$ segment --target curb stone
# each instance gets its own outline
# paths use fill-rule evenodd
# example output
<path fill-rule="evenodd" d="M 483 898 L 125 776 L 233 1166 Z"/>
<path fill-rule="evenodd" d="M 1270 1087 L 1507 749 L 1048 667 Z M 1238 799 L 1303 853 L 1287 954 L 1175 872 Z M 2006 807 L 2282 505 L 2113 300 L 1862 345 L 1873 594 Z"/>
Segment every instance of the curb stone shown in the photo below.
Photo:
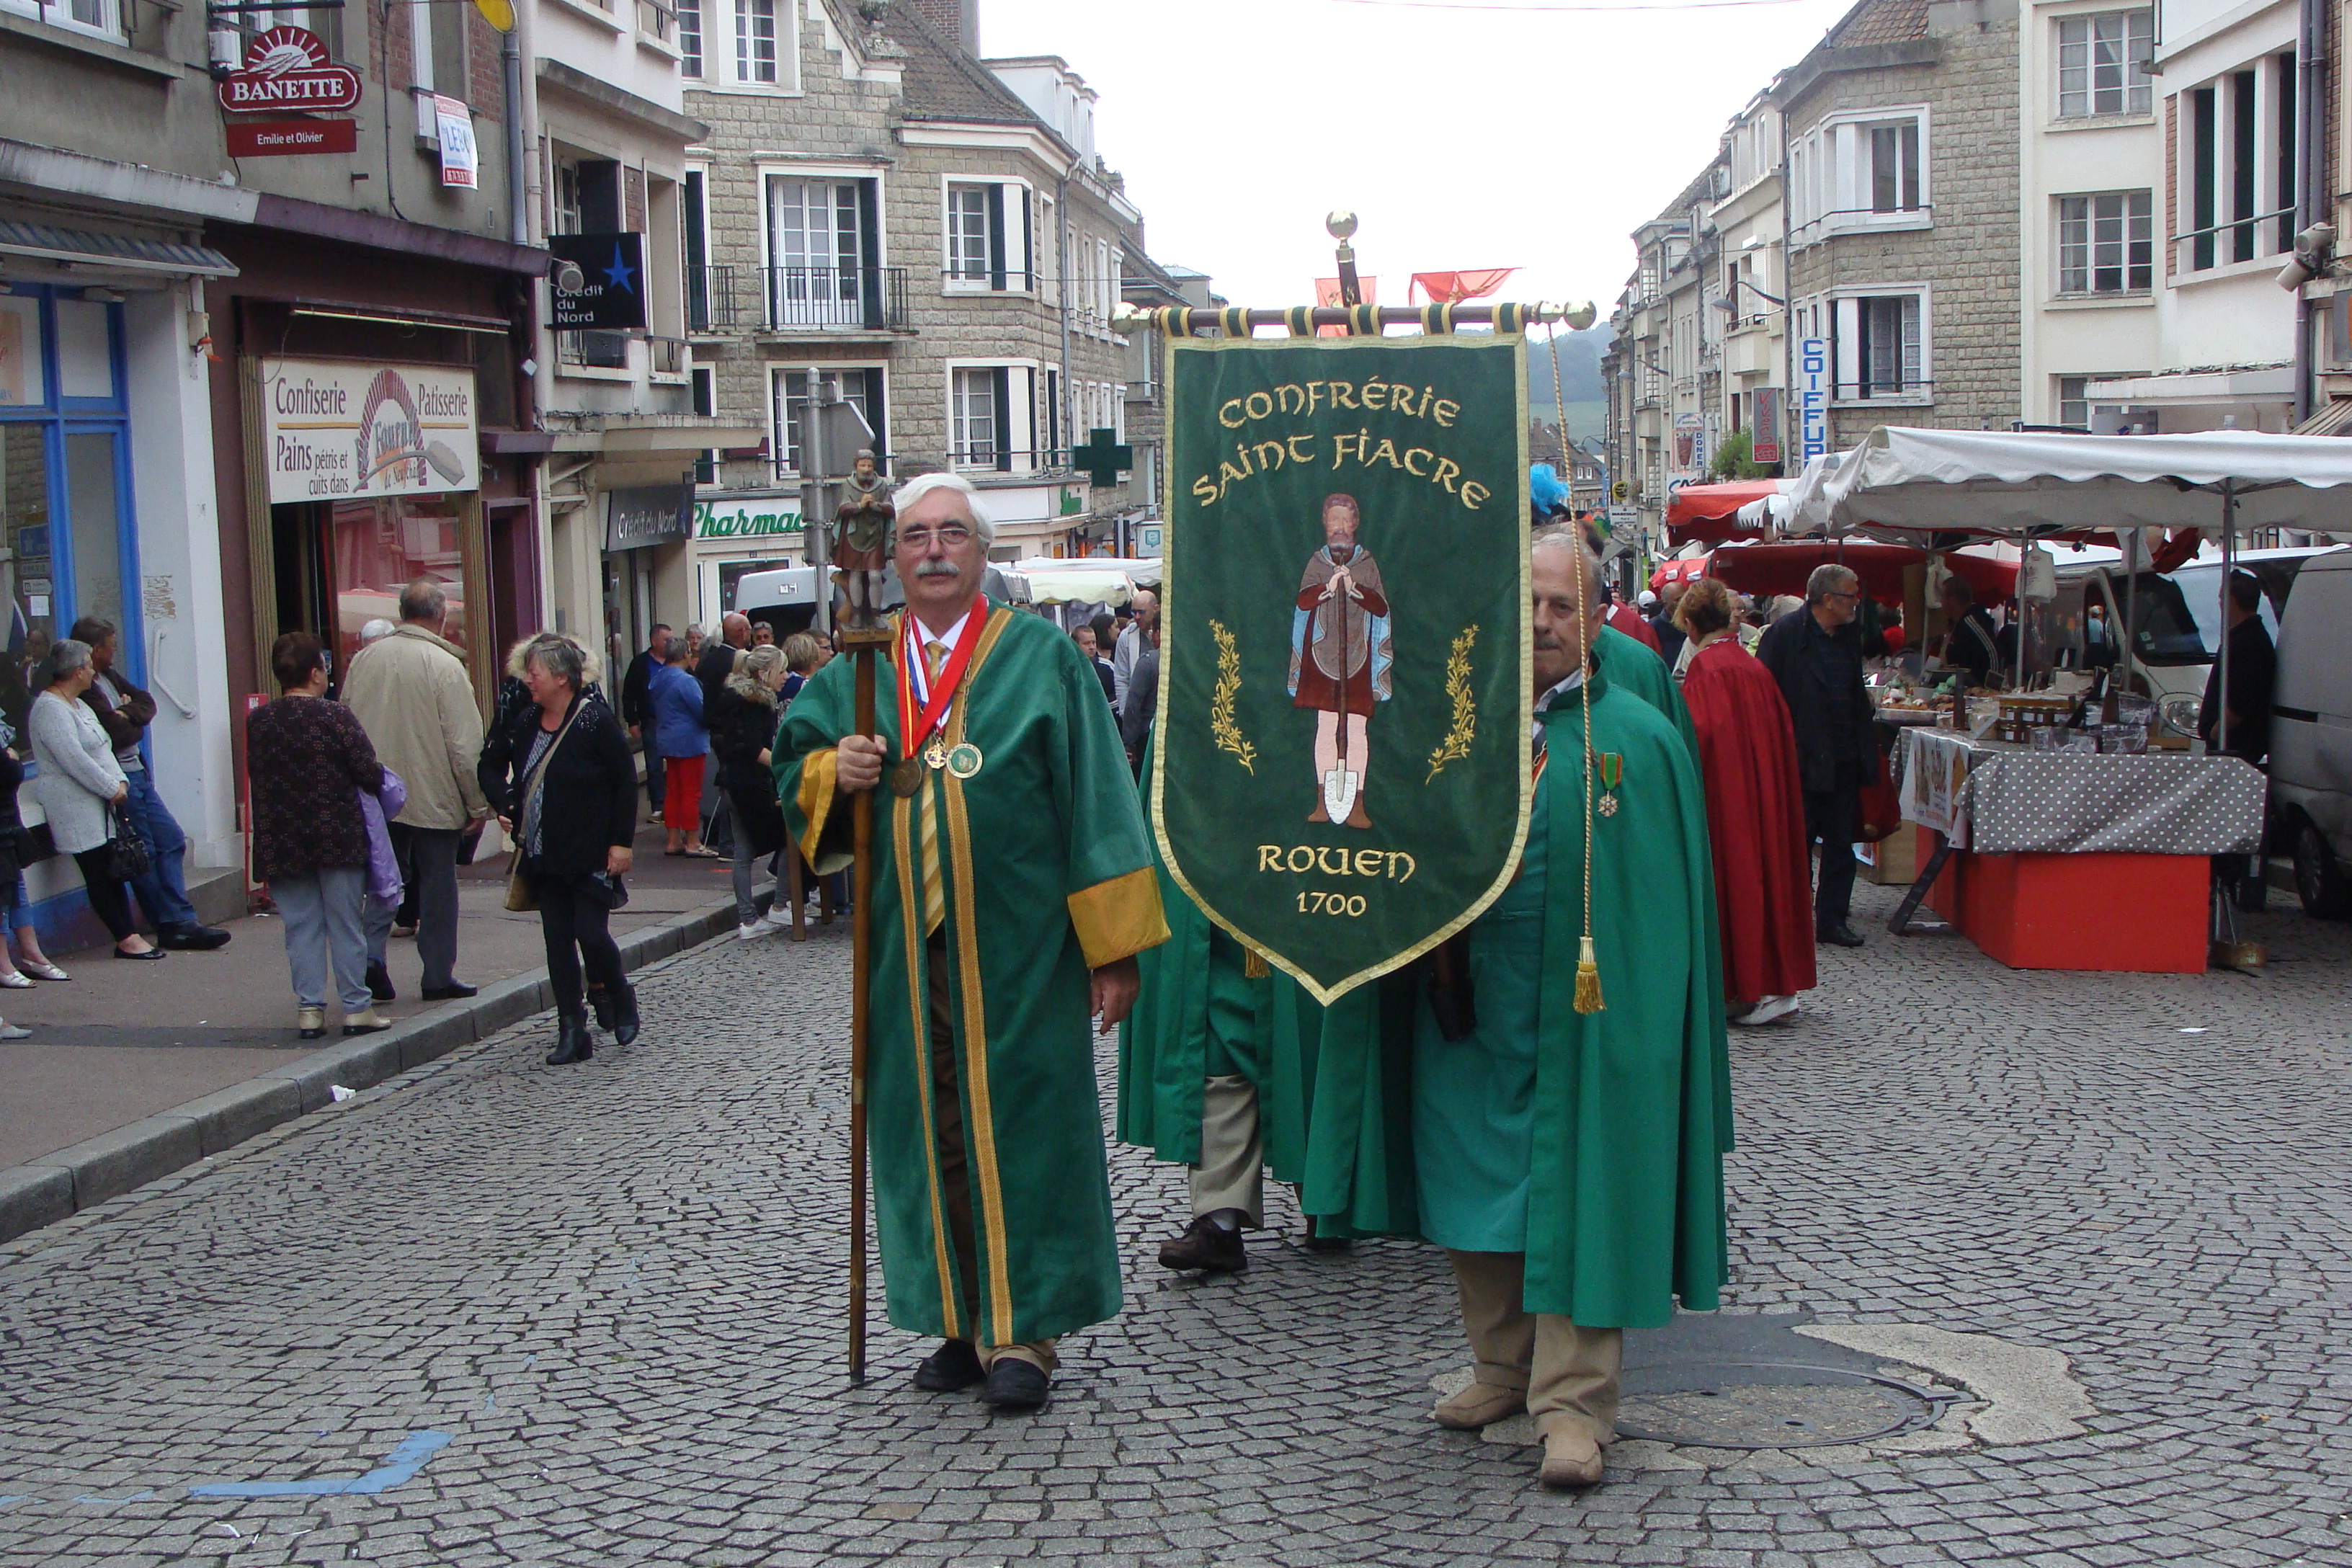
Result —
<path fill-rule="evenodd" d="M 333 1087 L 362 1089 L 437 1059 L 553 1006 L 544 967 L 484 985 L 474 998 L 443 1005 L 383 1032 L 339 1041 L 267 1072 L 16 1166 L 0 1168 L 0 1242 L 10 1240 L 218 1154 L 263 1131 L 331 1103 Z M 636 973 L 735 927 L 733 895 L 616 938 L 625 973 Z M 761 894 L 763 911 L 772 894 Z"/>

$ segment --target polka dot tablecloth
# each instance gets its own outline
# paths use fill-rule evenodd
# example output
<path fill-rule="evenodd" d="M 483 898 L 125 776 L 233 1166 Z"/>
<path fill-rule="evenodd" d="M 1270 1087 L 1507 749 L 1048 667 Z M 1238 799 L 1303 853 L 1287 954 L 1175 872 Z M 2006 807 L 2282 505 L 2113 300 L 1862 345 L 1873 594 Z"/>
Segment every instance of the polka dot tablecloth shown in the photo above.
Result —
<path fill-rule="evenodd" d="M 1906 730 L 1896 749 L 1903 816 L 1946 833 L 1956 842 L 1980 853 L 2129 853 L 2184 855 L 2252 852 L 2258 845 L 2264 817 L 2266 782 L 2261 772 L 2237 758 L 2165 753 L 2136 755 L 2027 752 L 1926 730 Z"/>

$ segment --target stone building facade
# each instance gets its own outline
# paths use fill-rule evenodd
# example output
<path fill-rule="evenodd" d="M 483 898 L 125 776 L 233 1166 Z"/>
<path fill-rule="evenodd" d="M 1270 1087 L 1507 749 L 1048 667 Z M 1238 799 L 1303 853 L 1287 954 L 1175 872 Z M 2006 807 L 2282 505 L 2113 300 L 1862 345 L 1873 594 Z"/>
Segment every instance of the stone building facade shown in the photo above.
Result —
<path fill-rule="evenodd" d="M 854 453 L 810 449 L 803 438 L 810 400 L 854 405 L 892 479 L 953 468 L 989 493 L 1002 559 L 1083 549 L 1108 521 L 1149 508 L 1148 474 L 1097 487 L 1070 460 L 1096 428 L 1126 434 L 1132 347 L 1110 324 L 1129 271 L 1141 269 L 1141 217 L 1093 146 L 1093 91 L 1058 58 L 982 60 L 970 7 L 947 4 L 863 9 L 838 0 L 808 0 L 777 9 L 786 33 L 765 57 L 740 32 L 751 0 L 692 0 L 683 16 L 690 114 L 711 129 L 688 156 L 684 228 L 697 407 L 758 422 L 768 434 L 760 445 L 714 450 L 702 465 L 694 538 L 654 564 L 655 598 L 695 620 L 716 618 L 743 571 L 808 562 L 800 513 L 814 457 L 836 479 Z M 742 519 L 764 519 L 748 539 Z"/>
<path fill-rule="evenodd" d="M 1815 338 L 1830 344 L 1829 447 L 1844 448 L 1881 424 L 2005 428 L 2020 416 L 2018 26 L 2015 0 L 1863 0 L 1771 92 L 1784 121 L 1787 268 L 1792 345 Z"/>

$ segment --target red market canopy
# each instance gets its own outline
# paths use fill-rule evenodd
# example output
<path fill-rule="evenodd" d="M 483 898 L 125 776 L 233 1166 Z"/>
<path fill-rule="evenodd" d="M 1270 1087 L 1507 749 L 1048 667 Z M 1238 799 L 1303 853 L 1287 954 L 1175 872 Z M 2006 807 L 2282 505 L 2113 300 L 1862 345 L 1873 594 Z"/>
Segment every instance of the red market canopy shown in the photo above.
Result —
<path fill-rule="evenodd" d="M 1668 560 L 1663 563 L 1654 570 L 1649 581 L 1650 589 L 1661 590 L 1669 583 L 1689 581 L 1706 574 L 1710 557 L 1706 554 Z"/>
<path fill-rule="evenodd" d="M 1808 541 L 1727 545 L 1707 557 L 1666 563 L 1669 567 L 1686 567 L 1697 561 L 1701 570 L 1678 574 L 1683 577 L 1711 575 L 1739 592 L 1750 595 L 1801 595 L 1811 570 L 1832 561 L 1852 568 L 1861 578 L 1864 591 L 1873 600 L 1899 604 L 1904 596 L 1904 571 L 1931 560 L 1931 552 L 1913 546 L 1848 541 Z M 1968 581 L 1980 601 L 1995 604 L 2014 595 L 2017 563 L 1969 550 L 1944 553 L 1943 563 L 1955 574 Z"/>
<path fill-rule="evenodd" d="M 1669 504 L 1664 521 L 1669 540 L 1677 546 L 1696 542 L 1717 543 L 1733 538 L 1761 538 L 1763 530 L 1740 525 L 1738 515 L 1742 508 L 1787 492 L 1790 484 L 1777 479 L 1680 486 Z"/>

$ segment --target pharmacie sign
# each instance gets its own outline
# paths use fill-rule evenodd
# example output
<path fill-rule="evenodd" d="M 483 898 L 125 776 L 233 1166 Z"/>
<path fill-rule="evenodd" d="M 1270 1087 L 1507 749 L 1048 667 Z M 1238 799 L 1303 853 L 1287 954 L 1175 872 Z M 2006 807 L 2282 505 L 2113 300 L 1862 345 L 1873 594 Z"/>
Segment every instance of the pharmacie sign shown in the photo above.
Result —
<path fill-rule="evenodd" d="M 698 540 L 768 539 L 796 535 L 802 531 L 801 512 L 775 500 L 731 503 L 701 501 L 694 507 L 694 535 Z"/>
<path fill-rule="evenodd" d="M 477 490 L 480 486 L 475 376 L 471 369 L 359 362 L 263 358 L 258 365 L 266 466 L 272 505 L 334 498 L 365 498 Z"/>
<path fill-rule="evenodd" d="M 314 33 L 300 27 L 278 25 L 257 34 L 248 42 L 241 67 L 226 74 L 217 84 L 217 98 L 225 110 L 247 113 L 292 110 L 349 110 L 361 101 L 360 79 L 351 68 L 333 64 L 325 45 Z"/>

